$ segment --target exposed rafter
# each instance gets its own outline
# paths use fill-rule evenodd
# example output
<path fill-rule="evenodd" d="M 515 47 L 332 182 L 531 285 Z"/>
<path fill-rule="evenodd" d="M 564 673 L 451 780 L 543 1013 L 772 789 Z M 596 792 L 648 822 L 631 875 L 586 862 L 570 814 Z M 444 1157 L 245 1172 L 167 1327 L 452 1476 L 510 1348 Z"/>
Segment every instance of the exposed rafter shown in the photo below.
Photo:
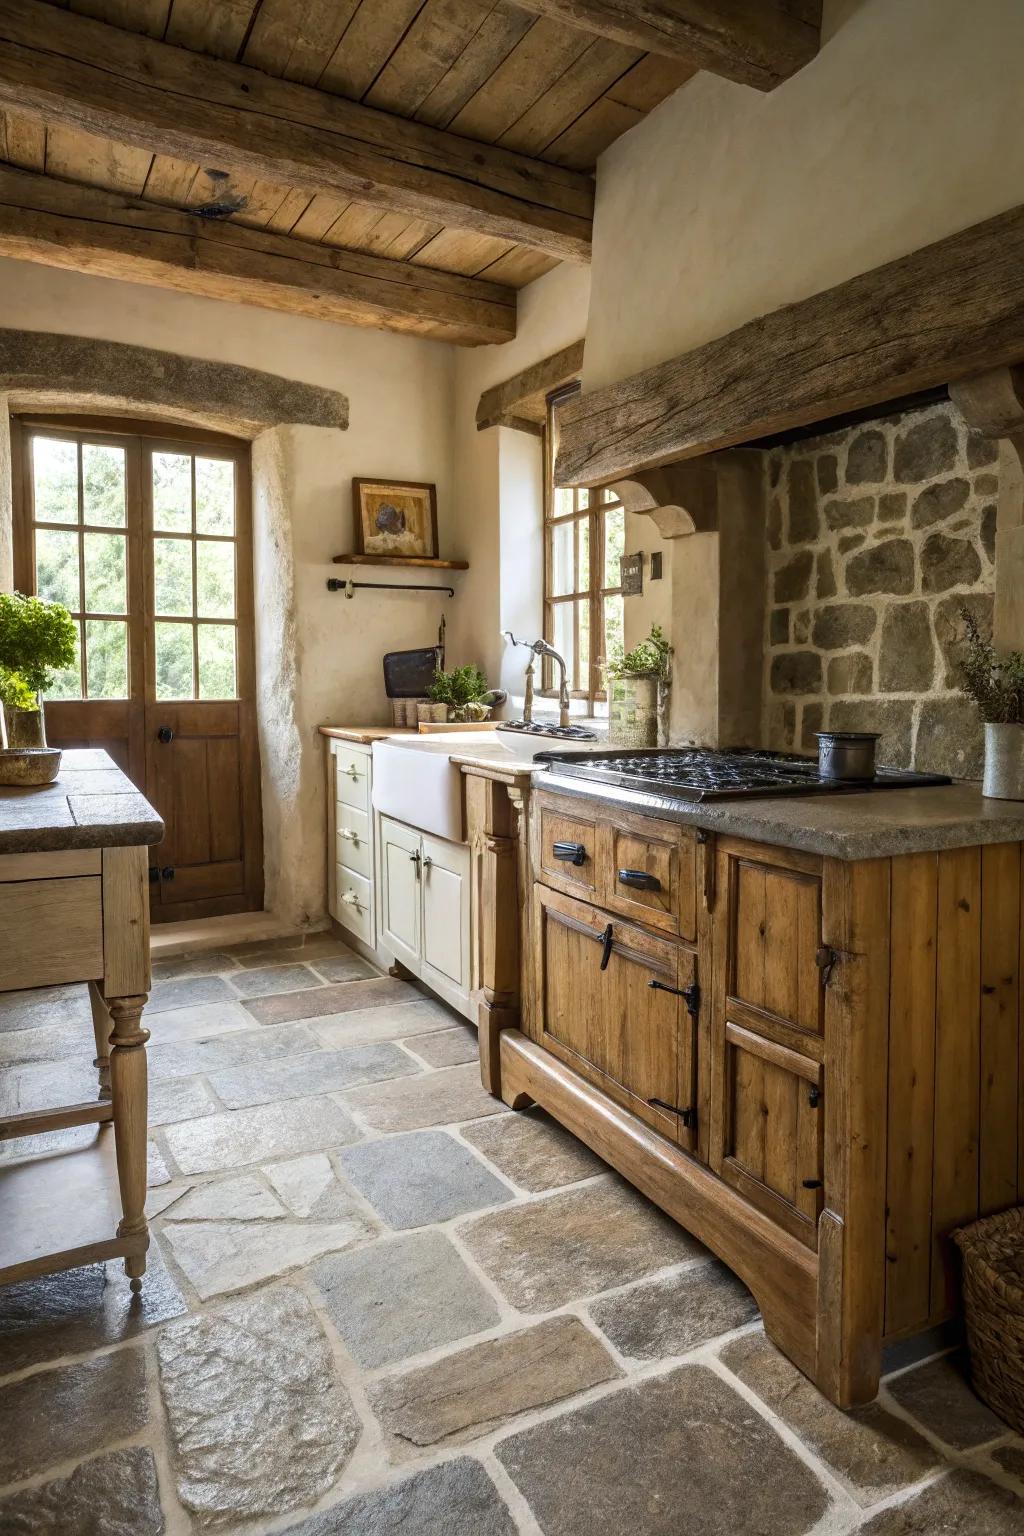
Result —
<path fill-rule="evenodd" d="M 543 430 L 546 414 L 546 397 L 554 390 L 579 378 L 583 362 L 584 342 L 580 340 L 483 392 L 478 403 L 476 418 L 477 430 L 497 426 L 505 426 L 539 435 Z"/>

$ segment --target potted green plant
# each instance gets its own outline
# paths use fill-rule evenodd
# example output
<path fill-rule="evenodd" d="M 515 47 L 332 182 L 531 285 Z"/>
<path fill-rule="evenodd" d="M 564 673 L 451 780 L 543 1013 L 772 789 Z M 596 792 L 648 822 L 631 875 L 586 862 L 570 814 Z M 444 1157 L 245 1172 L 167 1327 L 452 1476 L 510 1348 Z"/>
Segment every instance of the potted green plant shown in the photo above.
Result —
<path fill-rule="evenodd" d="M 1024 800 L 1024 650 L 998 652 L 992 642 L 982 634 L 975 615 L 965 607 L 960 610 L 965 630 L 965 639 L 960 664 L 963 691 L 977 706 L 984 724 L 985 744 L 983 795 L 990 798 Z"/>
<path fill-rule="evenodd" d="M 452 672 L 436 671 L 428 695 L 431 701 L 431 718 L 441 722 L 451 719 L 456 721 L 485 720 L 489 711 L 487 705 L 482 702 L 489 690 L 485 676 L 475 663 L 456 668 Z"/>
<path fill-rule="evenodd" d="M 658 746 L 669 681 L 672 649 L 659 625 L 654 624 L 647 638 L 627 653 L 621 645 L 614 648 L 605 664 L 609 701 L 609 743 L 616 746 L 642 748 Z"/>
<path fill-rule="evenodd" d="M 7 774 L 16 774 L 15 783 L 29 782 L 24 761 L 19 765 L 11 762 L 12 754 L 48 752 L 42 694 L 52 684 L 55 670 L 72 665 L 76 655 L 76 627 L 65 605 L 15 593 L 0 593 L 0 702 L 3 714 L 0 748 L 5 754 Z M 49 756 L 50 778 L 56 775 L 59 755 Z M 33 772 L 43 771 L 46 765 L 38 763 L 31 768 Z"/>

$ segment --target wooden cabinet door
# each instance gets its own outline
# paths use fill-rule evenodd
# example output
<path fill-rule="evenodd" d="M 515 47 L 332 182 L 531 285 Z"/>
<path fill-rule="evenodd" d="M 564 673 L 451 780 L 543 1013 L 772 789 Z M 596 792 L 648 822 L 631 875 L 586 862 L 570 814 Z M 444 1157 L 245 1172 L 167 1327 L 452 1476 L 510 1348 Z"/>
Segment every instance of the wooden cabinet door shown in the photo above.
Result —
<path fill-rule="evenodd" d="M 382 816 L 380 823 L 381 939 L 389 950 L 418 974 L 421 949 L 420 916 L 420 869 L 422 854 L 420 833 Z"/>
<path fill-rule="evenodd" d="M 433 986 L 435 978 L 462 993 L 468 993 L 469 935 L 469 849 L 425 834 L 422 838 L 421 893 L 421 948 L 424 982 Z"/>
<path fill-rule="evenodd" d="M 544 1047 L 650 1125 L 689 1151 L 694 1143 L 695 1091 L 694 1021 L 682 992 L 695 981 L 696 958 L 691 951 L 539 884 L 535 886 L 535 932 L 539 1012 Z"/>

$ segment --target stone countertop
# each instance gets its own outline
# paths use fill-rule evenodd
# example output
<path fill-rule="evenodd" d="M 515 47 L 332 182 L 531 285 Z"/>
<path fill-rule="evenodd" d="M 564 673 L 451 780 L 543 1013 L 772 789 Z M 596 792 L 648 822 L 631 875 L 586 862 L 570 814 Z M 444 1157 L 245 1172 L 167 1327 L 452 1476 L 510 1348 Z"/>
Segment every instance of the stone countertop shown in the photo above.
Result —
<path fill-rule="evenodd" d="M 535 785 L 715 832 L 845 860 L 893 856 L 996 843 L 1024 841 L 1024 802 L 984 799 L 978 783 L 867 792 L 844 791 L 796 796 L 767 797 L 695 803 L 602 785 L 545 771 L 535 771 Z"/>
<path fill-rule="evenodd" d="M 425 722 L 417 728 L 392 726 L 360 726 L 321 724 L 317 729 L 325 737 L 363 744 L 371 744 L 379 740 L 395 738 L 411 738 L 435 735 L 442 736 L 446 733 L 471 732 L 487 733 L 494 730 L 494 722 L 447 724 Z"/>
<path fill-rule="evenodd" d="M 70 749 L 63 752 L 60 774 L 53 784 L 32 788 L 0 788 L 0 855 L 154 844 L 162 839 L 165 824 L 151 805 L 104 751 L 96 749 Z"/>

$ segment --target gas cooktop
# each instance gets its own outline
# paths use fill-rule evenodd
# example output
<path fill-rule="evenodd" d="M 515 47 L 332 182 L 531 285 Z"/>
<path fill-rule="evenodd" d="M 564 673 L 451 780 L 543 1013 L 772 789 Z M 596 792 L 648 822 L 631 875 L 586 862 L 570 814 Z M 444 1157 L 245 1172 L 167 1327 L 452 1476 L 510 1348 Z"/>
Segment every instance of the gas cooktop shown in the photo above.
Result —
<path fill-rule="evenodd" d="M 547 764 L 559 774 L 672 798 L 699 801 L 749 796 L 869 791 L 950 784 L 949 777 L 878 768 L 872 780 L 852 782 L 821 778 L 817 759 L 753 749 L 719 750 L 694 748 L 680 749 L 623 750 L 585 753 L 541 753 L 534 761 Z"/>

